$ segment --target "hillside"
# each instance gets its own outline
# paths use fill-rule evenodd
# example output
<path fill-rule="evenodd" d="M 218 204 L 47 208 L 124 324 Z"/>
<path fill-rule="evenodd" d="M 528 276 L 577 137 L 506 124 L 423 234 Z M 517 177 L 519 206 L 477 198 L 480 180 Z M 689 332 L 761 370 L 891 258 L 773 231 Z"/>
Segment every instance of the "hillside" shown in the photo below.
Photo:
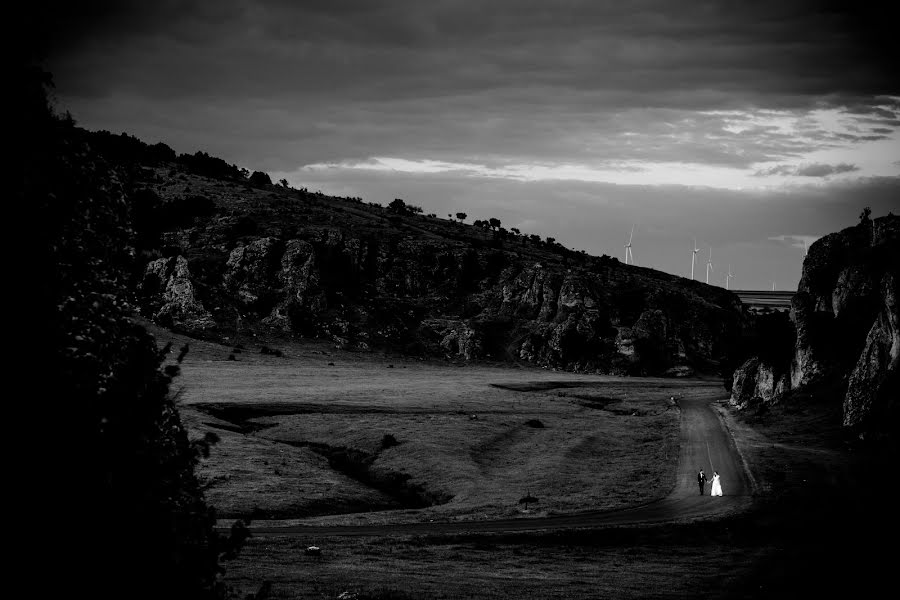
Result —
<path fill-rule="evenodd" d="M 518 361 L 565 370 L 628 374 L 717 373 L 729 339 L 740 329 L 742 317 L 738 297 L 722 289 L 648 269 L 568 250 L 551 239 L 504 229 L 497 220 L 465 224 L 453 219 L 424 214 L 410 202 L 396 200 L 388 207 L 270 183 L 265 173 L 251 173 L 202 153 L 178 156 L 162 143 L 151 147 L 131 137 L 80 131 L 89 145 L 128 173 L 139 263 L 132 286 L 140 312 L 162 325 L 197 336 L 223 340 L 252 335 L 326 339 L 345 350 L 402 352 L 409 355 L 464 360 Z"/>

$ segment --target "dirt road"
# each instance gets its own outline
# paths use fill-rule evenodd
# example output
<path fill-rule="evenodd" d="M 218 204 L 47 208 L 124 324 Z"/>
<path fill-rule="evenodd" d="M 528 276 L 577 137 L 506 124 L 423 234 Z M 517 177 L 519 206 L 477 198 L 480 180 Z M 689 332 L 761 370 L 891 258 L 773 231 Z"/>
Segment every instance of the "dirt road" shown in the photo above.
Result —
<path fill-rule="evenodd" d="M 616 511 L 591 511 L 544 517 L 457 522 L 427 522 L 387 525 L 334 526 L 315 526 L 295 525 L 275 527 L 263 521 L 256 521 L 250 529 L 255 536 L 299 536 L 303 537 L 344 535 L 369 536 L 476 533 L 481 532 L 510 532 L 603 527 L 687 521 L 720 517 L 746 509 L 751 504 L 751 488 L 749 479 L 733 440 L 708 401 L 685 398 L 678 401 L 681 412 L 680 437 L 681 447 L 677 469 L 678 477 L 676 486 L 668 496 L 650 503 Z M 721 478 L 724 497 L 709 497 L 709 485 L 700 496 L 697 480 L 697 470 L 702 467 L 711 480 L 713 471 L 718 471 Z"/>

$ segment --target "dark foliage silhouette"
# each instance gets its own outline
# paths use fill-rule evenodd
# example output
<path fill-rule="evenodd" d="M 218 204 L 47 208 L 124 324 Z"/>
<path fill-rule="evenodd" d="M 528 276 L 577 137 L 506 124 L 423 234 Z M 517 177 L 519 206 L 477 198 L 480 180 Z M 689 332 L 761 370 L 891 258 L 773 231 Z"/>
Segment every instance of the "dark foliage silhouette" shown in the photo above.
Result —
<path fill-rule="evenodd" d="M 267 185 L 273 185 L 270 177 L 267 173 L 260 171 L 254 171 L 249 178 L 250 183 L 255 186 L 260 187 Z"/>
<path fill-rule="evenodd" d="M 167 353 L 159 351 L 153 338 L 133 320 L 124 284 L 134 267 L 135 246 L 151 246 L 157 242 L 159 201 L 150 194 L 128 195 L 127 175 L 110 167 L 79 134 L 70 119 L 55 116 L 45 94 L 50 77 L 36 68 L 22 72 L 31 142 L 24 149 L 23 203 L 35 211 L 32 217 L 41 224 L 32 239 L 35 278 L 40 282 L 31 288 L 36 338 L 42 343 L 30 359 L 40 365 L 40 377 L 34 377 L 34 422 L 43 425 L 41 473 L 25 488 L 38 501 L 65 497 L 66 512 L 76 518 L 65 527 L 78 546 L 57 561 L 50 558 L 63 549 L 45 546 L 46 560 L 53 563 L 54 584 L 96 598 L 220 598 L 226 593 L 219 579 L 221 552 L 237 550 L 241 536 L 222 542 L 213 530 L 214 514 L 205 504 L 193 467 L 216 439 L 209 437 L 194 444 L 189 440 L 168 387 L 179 370 L 178 364 L 163 366 Z M 144 150 L 133 138 L 103 134 L 94 139 L 99 143 L 130 148 L 137 154 Z M 145 151 L 168 157 L 171 153 L 158 145 Z M 183 360 L 188 348 L 183 348 L 176 362 Z M 190 206 L 205 205 L 201 200 L 191 200 Z"/>

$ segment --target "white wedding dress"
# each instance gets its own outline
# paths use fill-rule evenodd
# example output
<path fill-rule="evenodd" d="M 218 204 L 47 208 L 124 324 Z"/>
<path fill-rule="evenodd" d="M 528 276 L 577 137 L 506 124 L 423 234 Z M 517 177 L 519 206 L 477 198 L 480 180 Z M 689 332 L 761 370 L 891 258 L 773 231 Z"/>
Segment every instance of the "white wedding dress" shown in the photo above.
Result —
<path fill-rule="evenodd" d="M 723 496 L 722 489 L 720 481 L 720 476 L 717 474 L 713 476 L 711 491 L 711 496 Z"/>

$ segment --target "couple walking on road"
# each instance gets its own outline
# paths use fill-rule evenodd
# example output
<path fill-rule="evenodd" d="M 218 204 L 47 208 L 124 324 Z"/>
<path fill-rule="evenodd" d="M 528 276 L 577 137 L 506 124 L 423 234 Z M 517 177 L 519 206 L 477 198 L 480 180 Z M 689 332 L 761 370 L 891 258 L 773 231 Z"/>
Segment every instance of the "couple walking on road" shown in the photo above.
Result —
<path fill-rule="evenodd" d="M 717 471 L 715 471 L 711 482 L 712 484 L 710 495 L 712 496 L 721 496 L 723 495 L 721 486 L 720 477 Z M 709 482 L 702 468 L 698 472 L 698 483 L 700 495 L 704 494 L 706 484 Z"/>

